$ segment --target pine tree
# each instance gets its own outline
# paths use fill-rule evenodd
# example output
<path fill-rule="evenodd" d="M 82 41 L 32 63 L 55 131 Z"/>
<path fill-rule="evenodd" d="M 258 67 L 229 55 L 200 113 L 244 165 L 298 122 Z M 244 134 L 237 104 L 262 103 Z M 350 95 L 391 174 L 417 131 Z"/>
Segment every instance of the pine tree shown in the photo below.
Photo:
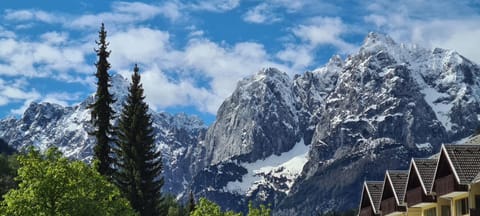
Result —
<path fill-rule="evenodd" d="M 192 191 L 190 191 L 189 196 L 188 204 L 187 209 L 189 213 L 192 213 L 195 209 L 195 199 Z"/>
<path fill-rule="evenodd" d="M 113 173 L 113 169 L 111 167 L 113 160 L 111 156 L 111 145 L 114 141 L 114 129 L 111 123 L 114 117 L 115 113 L 111 107 L 111 106 L 115 101 L 110 93 L 108 89 L 111 86 L 109 82 L 111 77 L 108 72 L 110 65 L 107 59 L 111 53 L 107 49 L 108 44 L 106 41 L 107 32 L 105 30 L 104 24 L 102 23 L 99 33 L 99 41 L 95 41 L 99 48 L 95 50 L 99 60 L 95 63 L 97 70 L 95 75 L 97 79 L 97 90 L 95 96 L 95 101 L 88 106 L 91 110 L 91 120 L 95 128 L 92 133 L 96 138 L 96 144 L 94 148 L 94 159 L 97 159 L 98 164 L 95 165 L 99 173 L 110 178 Z"/>
<path fill-rule="evenodd" d="M 162 200 L 160 190 L 163 185 L 163 179 L 160 175 L 162 170 L 161 153 L 155 150 L 154 140 L 151 116 L 148 113 L 149 107 L 144 101 L 145 97 L 143 88 L 140 82 L 139 68 L 135 65 L 132 77 L 132 82 L 129 88 L 129 95 L 123 107 L 118 126 L 118 135 L 117 148 L 115 149 L 117 160 L 117 174 L 115 177 L 115 181 L 131 203 L 132 207 L 138 211 L 143 216 L 160 215 L 160 211 L 159 207 Z"/>

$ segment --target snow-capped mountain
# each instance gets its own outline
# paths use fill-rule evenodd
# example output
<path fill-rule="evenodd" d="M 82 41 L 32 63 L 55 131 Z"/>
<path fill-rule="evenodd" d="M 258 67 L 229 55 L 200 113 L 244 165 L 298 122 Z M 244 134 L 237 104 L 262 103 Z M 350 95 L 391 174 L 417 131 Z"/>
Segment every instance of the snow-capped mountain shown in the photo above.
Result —
<path fill-rule="evenodd" d="M 275 69 L 266 69 L 253 76 L 240 81 L 232 96 L 226 99 L 218 111 L 217 120 L 208 130 L 204 144 L 197 149 L 207 160 L 204 168 L 200 170 L 194 180 L 193 190 L 199 195 L 208 197 L 224 206 L 238 210 L 251 200 L 271 204 L 275 211 L 275 215 L 311 215 L 327 210 L 356 207 L 359 196 L 358 192 L 363 179 L 381 179 L 386 169 L 406 168 L 409 158 L 427 156 L 438 150 L 440 144 L 454 142 L 472 134 L 478 126 L 480 74 L 480 67 L 454 51 L 439 49 L 430 50 L 413 45 L 397 44 L 390 37 L 370 32 L 358 52 L 344 60 L 335 55 L 324 67 L 295 76 L 292 81 L 286 74 Z"/>
<path fill-rule="evenodd" d="M 431 50 L 414 45 L 398 44 L 388 36 L 370 33 L 357 53 L 353 54 L 346 59 L 334 55 L 324 67 L 290 77 L 285 73 L 273 68 L 264 69 L 254 75 L 240 81 L 231 96 L 227 98 L 218 110 L 216 121 L 208 128 L 197 118 L 184 115 L 173 115 L 152 112 L 158 147 L 162 150 L 165 167 L 165 191 L 181 195 L 191 189 L 197 197 L 204 196 L 229 209 L 244 210 L 249 201 L 271 204 L 275 215 L 310 215 L 329 210 L 343 210 L 357 207 L 361 185 L 364 179 L 381 179 L 386 169 L 406 168 L 411 157 L 424 157 L 438 151 L 441 144 L 458 142 L 474 133 L 479 125 L 480 103 L 480 67 L 454 51 L 436 48 Z M 87 160 L 91 157 L 91 139 L 88 135 L 90 114 L 85 106 L 91 102 L 90 98 L 77 106 L 67 107 L 46 103 L 40 104 L 33 103 L 20 119 L 7 119 L 0 121 L 0 135 L 17 147 L 32 145 L 44 148 L 55 144 L 69 156 Z M 123 78 L 115 76 L 112 82 L 119 99 L 115 107 L 118 113 L 122 97 L 126 94 L 127 84 Z"/>
<path fill-rule="evenodd" d="M 46 103 L 31 103 L 21 118 L 9 118 L 0 121 L 0 136 L 18 149 L 28 146 L 34 146 L 40 149 L 56 146 L 67 156 L 90 162 L 93 154 L 92 150 L 94 138 L 88 134 L 93 130 L 90 121 L 91 115 L 87 106 L 93 102 L 93 95 L 76 106 L 70 107 L 64 107 L 56 104 Z M 188 157 L 198 143 L 198 138 L 204 134 L 207 128 L 200 118 L 183 114 L 172 115 L 167 113 L 156 113 L 152 111 L 153 126 L 156 134 L 156 143 L 161 152 L 163 157 L 165 184 L 164 191 L 174 194 L 179 194 L 187 188 L 191 180 L 190 170 L 190 163 Z M 120 115 L 122 104 L 128 93 L 129 82 L 118 74 L 112 77 L 112 87 L 111 91 L 118 100 L 113 106 L 115 112 Z"/>

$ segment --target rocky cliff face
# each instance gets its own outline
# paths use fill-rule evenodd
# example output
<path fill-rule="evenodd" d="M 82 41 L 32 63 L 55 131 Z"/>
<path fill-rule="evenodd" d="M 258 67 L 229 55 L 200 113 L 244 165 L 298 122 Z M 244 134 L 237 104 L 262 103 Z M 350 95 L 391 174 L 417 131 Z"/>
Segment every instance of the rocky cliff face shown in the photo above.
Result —
<path fill-rule="evenodd" d="M 308 215 L 332 209 L 356 207 L 359 197 L 358 193 L 363 179 L 381 179 L 385 169 L 407 168 L 410 157 L 425 157 L 437 151 L 442 143 L 450 143 L 472 134 L 478 126 L 479 100 L 479 67 L 455 52 L 441 49 L 429 50 L 409 45 L 397 44 L 387 36 L 371 33 L 358 53 L 348 58 L 340 71 L 334 88 L 319 107 L 317 113 L 318 119 L 313 136 L 309 153 L 309 160 L 302 171 L 302 177 L 298 179 L 287 197 L 280 202 L 276 209 L 278 215 L 289 215 L 293 212 L 302 215 Z"/>
<path fill-rule="evenodd" d="M 220 107 L 215 124 L 209 128 L 205 142 L 206 149 L 207 167 L 200 171 L 194 181 L 194 190 L 199 195 L 206 196 L 230 208 L 244 205 L 249 201 L 272 204 L 276 215 L 310 215 L 327 210 L 356 207 L 363 179 L 381 179 L 386 169 L 406 168 L 409 158 L 427 156 L 438 150 L 441 144 L 453 142 L 472 134 L 478 125 L 480 68 L 454 51 L 439 49 L 430 50 L 412 45 L 398 44 L 387 36 L 370 33 L 359 51 L 344 61 L 336 55 L 322 68 L 296 76 L 291 80 L 278 70 L 267 69 L 240 82 L 232 96 Z M 269 98 L 264 101 L 257 98 Z M 225 200 L 237 200 L 232 203 Z"/>
<path fill-rule="evenodd" d="M 166 184 L 165 191 L 179 194 L 192 189 L 197 197 L 204 196 L 229 209 L 244 210 L 248 201 L 271 204 L 275 215 L 313 215 L 319 212 L 335 209 L 339 210 L 357 207 L 363 179 L 381 179 L 386 169 L 407 168 L 410 157 L 424 157 L 436 152 L 441 144 L 456 142 L 472 134 L 478 128 L 480 109 L 480 67 L 453 51 L 438 49 L 429 50 L 412 45 L 398 44 L 387 36 L 370 33 L 358 52 L 344 60 L 335 55 L 324 67 L 292 77 L 276 69 L 268 68 L 240 81 L 232 94 L 219 108 L 216 121 L 207 129 L 199 119 L 190 116 L 152 113 L 157 134 L 157 143 L 163 154 Z M 66 107 L 50 104 L 32 104 L 21 119 L 7 119 L 0 121 L 0 135 L 18 148 L 28 145 L 34 145 L 40 148 L 56 145 L 69 156 L 87 160 L 91 157 L 91 139 L 86 132 L 90 130 L 89 111 L 85 108 L 91 98 L 74 107 Z M 126 91 L 125 80 L 115 77 L 115 83 L 116 92 Z M 116 104 L 114 109 L 119 110 L 120 104 Z"/>

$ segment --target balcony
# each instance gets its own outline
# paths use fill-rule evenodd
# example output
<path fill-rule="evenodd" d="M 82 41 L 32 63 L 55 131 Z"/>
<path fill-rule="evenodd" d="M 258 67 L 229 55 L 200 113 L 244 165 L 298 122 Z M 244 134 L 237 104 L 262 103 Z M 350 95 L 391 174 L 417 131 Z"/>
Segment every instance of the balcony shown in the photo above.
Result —
<path fill-rule="evenodd" d="M 373 216 L 375 215 L 373 210 L 371 206 L 366 206 L 368 207 L 363 207 L 360 211 L 360 212 L 359 216 Z"/>
<path fill-rule="evenodd" d="M 380 209 L 382 213 L 382 215 L 387 215 L 392 213 L 401 212 L 406 212 L 406 208 L 403 206 L 398 206 L 396 203 L 395 197 L 391 197 L 381 201 Z"/>
<path fill-rule="evenodd" d="M 416 188 L 408 190 L 406 194 L 406 198 L 405 202 L 407 203 L 409 207 L 424 207 L 432 204 L 436 202 L 436 200 L 431 196 L 426 196 L 424 193 L 424 192 L 421 187 L 416 187 Z"/>
<path fill-rule="evenodd" d="M 466 193 L 468 188 L 464 185 L 459 185 L 456 181 L 453 175 L 454 174 L 451 174 L 446 176 L 435 180 L 435 188 L 434 188 L 437 195 L 443 197 L 451 197 L 458 196 L 458 195 Z"/>
<path fill-rule="evenodd" d="M 480 210 L 478 209 L 470 209 L 470 216 L 480 216 Z"/>

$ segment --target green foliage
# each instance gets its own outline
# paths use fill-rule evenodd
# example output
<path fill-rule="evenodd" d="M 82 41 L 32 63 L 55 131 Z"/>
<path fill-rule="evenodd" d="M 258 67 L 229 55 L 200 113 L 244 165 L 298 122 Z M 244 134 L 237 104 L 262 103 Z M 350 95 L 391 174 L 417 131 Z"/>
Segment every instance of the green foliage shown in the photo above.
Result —
<path fill-rule="evenodd" d="M 163 212 L 167 212 L 167 215 L 170 216 L 188 216 L 189 214 L 189 212 L 185 209 L 183 205 L 179 204 L 176 200 L 174 196 L 170 195 L 166 195 L 168 196 L 165 196 L 161 205 L 161 209 Z"/>
<path fill-rule="evenodd" d="M 3 154 L 4 153 L 0 154 L 0 201 L 4 200 L 3 199 L 3 195 L 9 190 L 17 187 L 17 182 L 13 179 L 17 176 L 17 172 L 19 165 L 17 158 L 16 160 L 17 155 L 11 155 Z"/>
<path fill-rule="evenodd" d="M 223 215 L 221 211 L 220 206 L 204 198 L 200 198 L 198 205 L 195 207 L 197 207 L 191 215 L 194 216 L 205 216 L 209 215 L 214 216 L 219 216 Z"/>
<path fill-rule="evenodd" d="M 139 68 L 135 65 L 132 77 L 132 82 L 129 88 L 129 94 L 123 107 L 118 126 L 118 140 L 117 144 L 118 148 L 115 149 L 116 157 L 116 174 L 114 180 L 130 202 L 133 208 L 139 211 L 142 216 L 158 215 L 163 213 L 159 207 L 162 197 L 160 191 L 163 184 L 163 178 L 159 178 L 162 168 L 161 154 L 157 151 L 154 142 L 154 134 L 151 117 L 148 113 L 149 109 L 147 104 L 144 101 L 145 97 L 143 93 L 144 91 L 140 81 Z"/>
<path fill-rule="evenodd" d="M 242 216 L 242 214 L 240 213 L 236 213 L 232 211 L 222 212 L 220 207 L 216 204 L 215 203 L 204 198 L 200 198 L 199 202 L 196 206 L 195 210 L 189 215 L 192 216 Z M 260 208 L 254 208 L 252 203 L 249 203 L 249 211 L 247 215 L 248 216 L 270 216 L 271 214 L 271 210 L 263 205 L 260 205 Z"/>
<path fill-rule="evenodd" d="M 99 34 L 99 41 L 96 42 L 99 47 L 96 51 L 99 60 L 96 63 L 97 71 L 95 75 L 97 79 L 97 88 L 95 96 L 95 101 L 87 107 L 91 109 L 91 120 L 95 128 L 92 134 L 96 136 L 96 144 L 94 148 L 94 159 L 96 159 L 95 167 L 101 174 L 110 178 L 113 172 L 111 165 L 113 163 L 113 159 L 111 156 L 111 143 L 115 141 L 113 140 L 114 134 L 114 129 L 110 122 L 114 119 L 114 112 L 111 106 L 115 101 L 110 93 L 108 89 L 111 85 L 109 84 L 110 80 L 110 76 L 108 72 L 110 65 L 107 59 L 111 53 L 107 49 L 108 44 L 106 41 L 107 32 L 105 30 L 103 22 Z"/>
<path fill-rule="evenodd" d="M 248 215 L 246 216 L 270 216 L 271 214 L 271 209 L 270 209 L 263 205 L 260 205 L 260 208 L 254 208 L 252 203 L 250 202 L 248 206 L 249 210 Z"/>
<path fill-rule="evenodd" d="M 63 157 L 61 153 L 56 149 L 48 149 L 44 156 L 37 151 L 32 149 L 25 155 L 17 156 L 20 166 L 16 179 L 19 183 L 18 189 L 12 189 L 4 196 L 5 200 L 0 203 L 0 211 L 2 215 L 17 216 L 30 216 L 43 215 L 47 216 L 60 215 L 80 216 L 99 215 L 136 215 L 127 200 L 121 197 L 120 191 L 113 185 L 107 181 L 104 177 L 81 161 L 71 161 Z"/>

